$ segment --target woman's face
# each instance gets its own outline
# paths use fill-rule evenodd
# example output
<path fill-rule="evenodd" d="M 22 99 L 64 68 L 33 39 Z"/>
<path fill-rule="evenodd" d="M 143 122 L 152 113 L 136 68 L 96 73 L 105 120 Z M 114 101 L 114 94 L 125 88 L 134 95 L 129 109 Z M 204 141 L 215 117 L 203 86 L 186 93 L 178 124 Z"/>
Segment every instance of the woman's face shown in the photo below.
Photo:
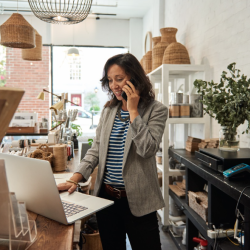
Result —
<path fill-rule="evenodd" d="M 115 64 L 111 66 L 110 67 L 108 70 L 107 75 L 109 83 L 109 87 L 114 94 L 117 98 L 119 100 L 123 100 L 122 96 L 121 95 L 123 86 L 127 84 L 126 81 L 130 80 L 130 76 L 126 74 L 123 68 L 122 68 L 116 64 Z"/>

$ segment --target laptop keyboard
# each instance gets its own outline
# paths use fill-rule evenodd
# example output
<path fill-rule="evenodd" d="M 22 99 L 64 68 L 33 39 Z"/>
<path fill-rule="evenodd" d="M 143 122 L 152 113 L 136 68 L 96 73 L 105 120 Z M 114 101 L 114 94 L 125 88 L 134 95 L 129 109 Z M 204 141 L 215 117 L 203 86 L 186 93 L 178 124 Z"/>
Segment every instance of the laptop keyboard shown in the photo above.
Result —
<path fill-rule="evenodd" d="M 87 209 L 89 208 L 79 205 L 77 205 L 77 204 L 66 201 L 62 201 L 62 202 L 64 209 L 66 217 L 69 217 L 74 215 Z"/>

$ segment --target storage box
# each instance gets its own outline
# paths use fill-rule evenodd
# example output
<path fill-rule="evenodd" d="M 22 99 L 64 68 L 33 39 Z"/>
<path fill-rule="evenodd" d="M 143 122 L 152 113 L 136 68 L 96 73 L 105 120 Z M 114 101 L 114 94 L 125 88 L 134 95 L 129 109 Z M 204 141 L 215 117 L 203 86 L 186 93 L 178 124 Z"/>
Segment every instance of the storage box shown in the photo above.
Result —
<path fill-rule="evenodd" d="M 7 133 L 20 134 L 27 133 L 31 133 L 29 134 L 35 133 L 35 127 L 9 127 L 7 131 Z"/>
<path fill-rule="evenodd" d="M 208 220 L 208 194 L 205 192 L 196 192 L 188 191 L 189 201 L 189 206 L 198 214 L 207 222 Z"/>

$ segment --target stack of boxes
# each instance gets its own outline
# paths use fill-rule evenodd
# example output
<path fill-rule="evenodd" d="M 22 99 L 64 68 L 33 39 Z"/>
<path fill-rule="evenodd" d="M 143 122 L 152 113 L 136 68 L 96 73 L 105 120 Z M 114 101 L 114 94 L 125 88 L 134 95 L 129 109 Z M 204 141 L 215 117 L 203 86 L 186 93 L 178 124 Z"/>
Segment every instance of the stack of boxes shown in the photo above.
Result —
<path fill-rule="evenodd" d="M 198 148 L 199 143 L 201 143 L 201 139 L 192 137 L 190 136 L 188 136 L 188 138 L 186 142 L 186 150 L 190 152 L 194 152 L 199 150 L 199 146 Z"/>
<path fill-rule="evenodd" d="M 198 148 L 218 148 L 219 144 L 219 139 L 217 138 L 213 138 L 209 139 L 201 140 L 201 143 L 198 144 Z"/>

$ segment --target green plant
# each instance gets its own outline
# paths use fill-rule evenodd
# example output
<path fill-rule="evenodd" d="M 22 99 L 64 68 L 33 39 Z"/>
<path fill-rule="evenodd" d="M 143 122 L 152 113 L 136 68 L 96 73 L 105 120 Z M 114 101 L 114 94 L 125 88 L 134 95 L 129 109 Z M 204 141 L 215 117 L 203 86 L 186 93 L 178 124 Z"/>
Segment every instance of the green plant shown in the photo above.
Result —
<path fill-rule="evenodd" d="M 88 143 L 91 147 L 93 143 L 93 139 L 88 139 Z"/>
<path fill-rule="evenodd" d="M 72 129 L 76 130 L 77 134 L 77 136 L 81 136 L 82 134 L 82 130 L 80 125 L 78 125 L 71 123 L 71 125 L 70 125 Z"/>
<path fill-rule="evenodd" d="M 249 123 L 250 121 L 250 79 L 247 80 L 247 78 L 244 74 L 240 75 L 240 70 L 235 68 L 236 63 L 230 63 L 227 68 L 229 71 L 230 75 L 228 76 L 226 71 L 223 71 L 221 77 L 219 84 L 212 82 L 214 81 L 209 82 L 201 80 L 195 80 L 194 85 L 198 93 L 202 94 L 203 98 L 204 99 L 200 101 L 204 104 L 204 110 L 207 114 L 216 119 L 221 126 L 227 127 L 227 132 L 225 135 L 225 139 L 229 140 L 233 139 L 236 132 L 237 127 L 241 124 L 243 124 L 247 119 L 248 123 L 247 129 L 243 132 L 248 134 L 250 127 Z"/>

